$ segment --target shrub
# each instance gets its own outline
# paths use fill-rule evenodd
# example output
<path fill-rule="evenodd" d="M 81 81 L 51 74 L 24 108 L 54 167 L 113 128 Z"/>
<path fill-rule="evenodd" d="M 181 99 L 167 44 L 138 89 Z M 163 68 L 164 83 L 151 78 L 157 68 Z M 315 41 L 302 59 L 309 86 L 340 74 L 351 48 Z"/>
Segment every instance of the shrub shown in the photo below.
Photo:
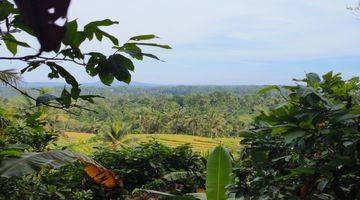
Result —
<path fill-rule="evenodd" d="M 133 148 L 123 148 L 115 150 L 107 149 L 102 149 L 94 153 L 94 157 L 99 163 L 118 174 L 123 181 L 124 187 L 127 191 L 131 192 L 136 188 L 157 189 L 163 185 L 164 181 L 167 181 L 167 187 L 161 189 L 167 191 L 181 188 L 181 192 L 192 192 L 196 191 L 196 186 L 201 187 L 204 183 L 203 179 L 194 180 L 198 177 L 189 177 L 189 179 L 178 181 L 168 181 L 163 179 L 163 176 L 171 172 L 186 171 L 201 173 L 203 173 L 205 168 L 205 161 L 199 154 L 192 152 L 190 145 L 184 145 L 173 148 L 168 147 L 156 141 L 152 141 L 148 143 L 143 143 Z"/>
<path fill-rule="evenodd" d="M 299 81 L 305 85 L 287 86 L 281 88 L 273 86 L 262 90 L 266 91 L 275 89 L 281 92 L 287 91 L 286 102 L 271 108 L 267 111 L 263 111 L 255 120 L 254 129 L 243 133 L 244 138 L 241 142 L 245 148 L 241 151 L 242 159 L 237 165 L 234 171 L 237 180 L 231 191 L 237 193 L 237 197 L 273 199 L 360 199 L 360 193 L 360 108 L 359 103 L 355 100 L 359 90 L 359 78 L 353 78 L 349 80 L 342 80 L 340 74 L 335 74 L 331 72 L 323 75 L 322 80 L 318 75 L 313 73 L 307 74 L 306 78 Z"/>
<path fill-rule="evenodd" d="M 9 200 L 26 199 L 42 200 L 51 199 L 60 199 L 83 200 L 88 200 L 96 198 L 105 199 L 105 192 L 102 186 L 94 184 L 90 181 L 85 181 L 84 177 L 86 177 L 83 170 L 83 167 L 79 162 L 71 165 L 65 166 L 58 169 L 54 169 L 44 168 L 37 174 L 18 177 L 13 177 L 8 179 L 2 178 L 0 180 L 0 199 L 11 199 Z"/>
<path fill-rule="evenodd" d="M 0 138 L 2 138 L 8 144 L 20 144 L 29 146 L 28 150 L 33 151 L 44 151 L 47 145 L 57 137 L 57 135 L 54 130 L 50 127 L 48 122 L 45 119 L 45 111 L 41 109 L 37 110 L 39 111 L 26 113 L 24 116 L 18 116 L 18 120 L 12 122 L 10 121 L 0 134 Z"/>

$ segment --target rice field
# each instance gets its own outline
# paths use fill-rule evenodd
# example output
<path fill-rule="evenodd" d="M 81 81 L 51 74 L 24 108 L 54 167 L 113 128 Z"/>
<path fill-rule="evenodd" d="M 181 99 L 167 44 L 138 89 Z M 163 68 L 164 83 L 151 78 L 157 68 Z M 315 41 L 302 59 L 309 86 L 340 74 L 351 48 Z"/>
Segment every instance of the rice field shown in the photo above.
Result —
<path fill-rule="evenodd" d="M 185 135 L 163 134 L 130 134 L 127 135 L 119 141 L 119 144 L 127 146 L 134 146 L 140 143 L 147 142 L 151 140 L 156 140 L 161 143 L 168 146 L 175 147 L 184 144 L 190 144 L 194 151 L 200 152 L 202 154 L 207 154 L 209 150 L 218 145 L 221 144 L 228 148 L 234 153 L 240 147 L 239 143 L 240 139 L 238 138 L 210 138 L 197 136 Z M 57 149 L 66 147 L 71 150 L 85 153 L 90 154 L 96 147 L 100 146 L 109 145 L 97 138 L 95 134 L 72 132 L 66 132 L 59 137 L 59 138 L 53 145 L 51 148 L 57 148 Z"/>

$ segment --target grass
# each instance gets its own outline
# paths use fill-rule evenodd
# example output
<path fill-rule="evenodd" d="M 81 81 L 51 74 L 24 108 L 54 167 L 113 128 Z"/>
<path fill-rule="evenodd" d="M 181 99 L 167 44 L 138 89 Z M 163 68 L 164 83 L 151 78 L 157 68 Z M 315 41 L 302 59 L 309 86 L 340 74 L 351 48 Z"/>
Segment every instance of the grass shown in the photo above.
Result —
<path fill-rule="evenodd" d="M 239 138 L 210 138 L 197 136 L 185 135 L 163 134 L 129 134 L 120 140 L 119 143 L 126 146 L 134 146 L 140 143 L 147 142 L 151 140 L 156 140 L 165 145 L 173 147 L 188 143 L 192 146 L 194 151 L 200 152 L 202 154 L 207 154 L 209 150 L 218 145 L 221 144 L 228 148 L 234 153 L 240 147 L 239 142 Z M 92 152 L 97 146 L 103 146 L 104 144 L 101 140 L 97 139 L 96 135 L 92 134 L 85 133 L 71 132 L 66 132 L 62 134 L 52 147 L 57 149 L 61 148 L 66 147 L 71 150 L 88 154 Z"/>

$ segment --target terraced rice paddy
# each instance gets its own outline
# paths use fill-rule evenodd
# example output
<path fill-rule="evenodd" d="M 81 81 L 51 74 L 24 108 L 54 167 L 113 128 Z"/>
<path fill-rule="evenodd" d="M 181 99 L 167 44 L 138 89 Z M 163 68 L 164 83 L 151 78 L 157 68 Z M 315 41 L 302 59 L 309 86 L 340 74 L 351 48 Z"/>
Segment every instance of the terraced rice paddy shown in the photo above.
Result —
<path fill-rule="evenodd" d="M 156 140 L 161 143 L 169 146 L 174 147 L 184 144 L 190 144 L 193 148 L 193 150 L 199 152 L 203 154 L 207 154 L 209 150 L 218 145 L 221 144 L 228 148 L 234 152 L 240 147 L 239 142 L 239 138 L 209 138 L 197 136 L 185 135 L 163 134 L 129 134 L 119 141 L 119 144 L 126 146 L 134 146 L 138 144 L 143 142 L 147 142 L 151 140 Z M 59 148 L 65 147 L 65 146 L 69 149 L 85 153 L 91 153 L 96 146 L 101 146 L 106 145 L 98 138 L 94 134 L 71 132 L 66 132 L 60 137 L 56 143 L 55 147 Z"/>

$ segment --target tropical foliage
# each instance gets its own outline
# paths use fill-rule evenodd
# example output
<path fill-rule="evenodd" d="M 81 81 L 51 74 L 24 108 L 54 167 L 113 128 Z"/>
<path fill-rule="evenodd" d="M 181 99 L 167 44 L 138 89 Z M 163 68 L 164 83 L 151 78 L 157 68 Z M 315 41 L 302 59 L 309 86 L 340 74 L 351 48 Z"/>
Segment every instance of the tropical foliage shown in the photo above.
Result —
<path fill-rule="evenodd" d="M 114 88 L 95 88 L 83 87 L 82 92 L 89 94 L 101 94 L 106 99 L 96 99 L 94 104 L 79 104 L 97 112 L 97 113 L 84 111 L 75 116 L 63 111 L 50 108 L 47 111 L 47 118 L 56 129 L 78 132 L 96 133 L 103 135 L 105 140 L 111 140 L 111 137 L 125 135 L 121 133 L 164 134 L 184 134 L 211 137 L 217 137 L 236 136 L 238 132 L 245 128 L 249 128 L 254 115 L 268 106 L 282 101 L 277 94 L 255 94 L 261 87 L 247 87 L 243 86 L 231 87 L 222 87 L 214 88 L 205 86 L 201 88 L 193 87 L 185 87 L 141 88 L 137 87 L 129 88 L 124 87 Z M 13 95 L 9 90 L 1 89 L 5 97 L 0 103 L 7 107 L 28 108 L 27 100 L 22 100 L 18 95 Z M 51 88 L 47 93 L 56 96 L 61 92 L 61 88 Z M 40 95 L 37 91 L 26 89 L 29 94 Z M 112 128 L 113 135 L 109 135 Z"/>
<path fill-rule="evenodd" d="M 358 100 L 359 84 L 359 77 L 343 80 L 340 75 L 329 72 L 320 78 L 317 74 L 311 73 L 307 74 L 305 79 L 296 80 L 299 84 L 295 86 L 288 86 L 280 87 L 274 86 L 261 90 L 264 92 L 275 89 L 282 93 L 286 92 L 286 102 L 272 107 L 255 118 L 254 128 L 242 134 L 243 139 L 241 143 L 246 147 L 240 151 L 241 159 L 234 171 L 237 181 L 232 191 L 237 193 L 238 197 L 274 199 L 360 199 L 359 193 L 360 133 L 359 123 L 360 109 Z"/>
<path fill-rule="evenodd" d="M 67 110 L 69 112 L 68 108 L 83 108 L 77 104 L 81 100 L 93 102 L 93 98 L 101 97 L 97 95 L 82 95 L 80 85 L 77 80 L 64 66 L 75 66 L 79 67 L 91 77 L 99 77 L 102 83 L 106 85 L 111 85 L 115 79 L 122 82 L 130 83 L 131 79 L 131 73 L 135 68 L 132 59 L 141 60 L 145 57 L 160 60 L 157 56 L 149 53 L 144 53 L 141 47 L 146 46 L 167 49 L 171 49 L 171 46 L 158 44 L 148 41 L 159 37 L 152 34 L 135 36 L 130 38 L 126 43 L 120 44 L 118 38 L 102 30 L 102 28 L 118 24 L 118 22 L 107 19 L 87 23 L 81 30 L 78 26 L 77 20 L 67 21 L 67 11 L 71 0 L 57 1 L 56 4 L 50 1 L 44 2 L 30 2 L 17 0 L 13 3 L 7 0 L 0 1 L 0 23 L 6 25 L 1 28 L 0 40 L 12 55 L 11 57 L 0 57 L 0 60 L 15 60 L 21 62 L 24 67 L 21 71 L 21 74 L 32 71 L 37 70 L 41 67 L 47 67 L 50 72 L 47 77 L 50 79 L 64 79 L 71 88 L 63 88 L 60 96 L 42 96 L 35 98 L 17 88 L 15 84 L 18 80 L 16 74 L 11 70 L 0 71 L 0 82 L 5 83 L 37 103 L 59 109 Z M 83 47 L 85 43 L 97 41 L 101 42 L 105 38 L 111 42 L 108 48 L 113 49 L 113 53 L 109 55 L 96 51 L 85 52 Z M 40 48 L 31 54 L 15 57 L 18 53 L 18 47 L 36 49 L 25 42 L 20 41 L 16 38 L 18 35 L 30 37 L 34 37 L 40 42 Z M 66 24 L 60 24 L 57 22 L 62 19 L 66 19 Z M 53 13 L 48 11 L 53 9 Z"/>
<path fill-rule="evenodd" d="M 135 67 L 133 61 L 148 58 L 160 60 L 157 56 L 143 51 L 142 47 L 171 48 L 170 46 L 154 43 L 158 36 L 151 34 L 134 36 L 121 45 L 118 38 L 102 29 L 119 23 L 108 19 L 90 22 L 80 29 L 76 20 L 68 21 L 67 13 L 71 0 L 41 1 L 1 0 L 0 5 L 0 42 L 8 51 L 9 57 L 3 56 L 0 60 L 12 60 L 22 64 L 21 74 L 44 67 L 49 70 L 48 79 L 64 79 L 67 84 L 63 87 L 27 90 L 21 86 L 21 78 L 17 72 L 11 69 L 0 71 L 0 84 L 7 86 L 25 98 L 20 98 L 1 88 L 0 109 L 0 199 L 197 199 L 220 200 L 231 198 L 246 199 L 360 199 L 360 132 L 359 77 L 343 80 L 340 74 L 328 73 L 321 77 L 314 73 L 306 74 L 306 78 L 297 80 L 295 86 L 243 87 L 183 87 L 121 88 L 81 87 L 74 75 L 69 72 L 68 66 L 79 66 L 89 77 L 98 77 L 103 85 L 111 86 L 115 80 L 129 84 Z M 195 152 L 189 144 L 176 145 L 169 147 L 154 139 L 137 145 L 126 145 L 127 134 L 145 134 L 178 134 L 199 135 L 212 138 L 236 136 L 241 144 L 238 154 L 232 154 L 222 145 L 215 147 L 207 157 Z M 89 132 L 95 135 L 93 142 L 98 142 L 96 149 L 83 154 L 66 150 L 67 146 L 58 145 L 59 130 Z M 108 40 L 108 48 L 114 51 L 85 51 L 84 44 L 103 41 Z M 39 42 L 39 48 L 17 39 L 25 35 L 36 38 Z M 34 49 L 33 53 L 18 56 L 18 47 Z M 259 95 L 254 93 L 260 89 Z"/>
<path fill-rule="evenodd" d="M 254 119 L 249 122 L 247 131 L 240 131 L 236 135 L 242 137 L 238 154 L 233 152 L 233 158 L 223 147 L 218 147 L 208 155 L 207 161 L 202 155 L 193 152 L 192 147 L 185 145 L 168 147 L 163 144 L 172 144 L 171 135 L 159 139 L 162 143 L 151 139 L 141 140 L 142 134 L 138 134 L 121 120 L 117 121 L 114 117 L 87 141 L 99 142 L 91 155 L 94 165 L 79 159 L 72 159 L 58 166 L 47 160 L 31 171 L 36 174 L 1 179 L 2 193 L 15 199 L 21 196 L 38 199 L 58 198 L 73 199 L 114 199 L 119 198 L 146 199 L 150 198 L 211 199 L 241 198 L 250 199 L 358 199 L 359 154 L 359 82 L 358 78 L 343 80 L 340 75 L 330 72 L 320 77 L 315 74 L 307 74 L 306 79 L 296 80 L 298 84 L 294 86 L 273 86 L 262 88 L 258 94 L 250 93 L 253 99 L 268 98 L 256 112 L 248 112 L 248 116 L 256 115 Z M 9 162 L 31 158 L 29 151 L 37 150 L 42 151 L 51 148 L 61 148 L 67 146 L 55 146 L 53 141 L 57 135 L 54 127 L 51 108 L 42 107 L 31 109 L 20 115 L 20 111 L 7 106 L 1 110 L 1 137 L 3 141 L 1 147 L 2 166 Z M 214 101 L 208 108 L 215 107 L 230 112 L 235 109 L 224 109 L 229 95 L 241 99 L 246 96 L 234 92 L 218 93 L 217 96 L 226 99 L 221 101 Z M 148 94 L 143 96 L 132 105 L 139 105 L 141 101 L 148 102 L 151 98 L 159 100 L 165 96 L 160 94 Z M 26 101 L 13 103 L 4 101 L 2 105 L 25 105 Z M 182 103 L 183 107 L 192 106 L 190 110 L 201 109 L 201 106 L 187 105 L 187 100 Z M 178 95 L 168 95 L 169 99 L 179 99 Z M 203 98 L 216 93 L 203 92 Z M 191 97 L 192 93 L 183 95 L 183 100 Z M 208 112 L 206 104 L 202 104 L 204 113 Z M 30 191 L 35 191 L 40 195 L 34 196 Z M 132 140 L 139 140 L 135 146 Z M 11 167 L 6 173 L 13 173 Z M 9 194 L 14 189 L 17 193 Z M 229 175 L 233 165 L 232 176 Z M 263 92 L 270 92 L 264 96 Z M 265 105 L 279 103 L 272 106 Z M 73 164 L 62 165 L 69 162 Z M 219 144 L 220 140 L 214 143 Z"/>
<path fill-rule="evenodd" d="M 207 161 L 207 166 L 206 189 L 206 195 L 208 200 L 223 200 L 227 199 L 227 195 L 226 189 L 228 185 L 232 182 L 231 171 L 232 173 L 232 162 L 231 157 L 226 149 L 222 145 L 214 148 L 209 157 Z"/>

